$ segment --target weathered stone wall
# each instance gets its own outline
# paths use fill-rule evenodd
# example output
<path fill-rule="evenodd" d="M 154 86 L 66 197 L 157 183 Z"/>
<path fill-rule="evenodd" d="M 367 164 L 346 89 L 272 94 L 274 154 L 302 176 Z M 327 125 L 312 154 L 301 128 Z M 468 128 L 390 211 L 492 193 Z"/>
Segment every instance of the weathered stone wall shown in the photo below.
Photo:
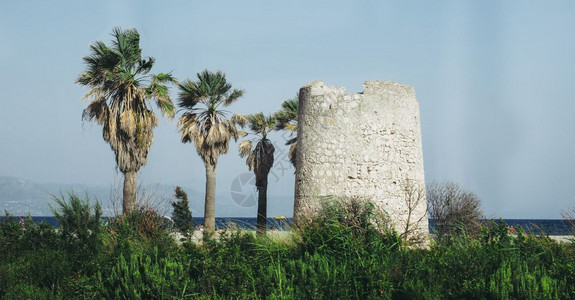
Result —
<path fill-rule="evenodd" d="M 362 93 L 346 93 L 344 88 L 325 85 L 322 81 L 317 81 L 300 88 L 296 182 L 294 216 L 296 220 L 308 215 L 317 208 L 323 196 L 356 197 L 373 200 L 378 207 L 388 213 L 399 233 L 403 233 L 409 216 L 412 229 L 416 220 L 417 233 L 427 236 L 428 230 L 426 211 L 425 186 L 419 112 L 419 107 L 413 88 L 398 83 L 383 81 L 365 81 Z M 416 196 L 423 197 L 416 205 L 407 203 L 406 199 Z M 415 188 L 419 194 L 414 195 L 406 190 Z"/>

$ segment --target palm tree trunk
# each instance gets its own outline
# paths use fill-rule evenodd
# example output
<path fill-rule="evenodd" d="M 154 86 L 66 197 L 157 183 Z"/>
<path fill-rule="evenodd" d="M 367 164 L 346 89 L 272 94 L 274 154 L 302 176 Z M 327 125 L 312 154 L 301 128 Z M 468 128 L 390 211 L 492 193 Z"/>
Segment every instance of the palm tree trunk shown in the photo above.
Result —
<path fill-rule="evenodd" d="M 128 213 L 134 210 L 136 201 L 137 176 L 137 171 L 128 171 L 124 173 L 123 199 L 123 204 L 122 208 L 124 213 Z"/>
<path fill-rule="evenodd" d="M 258 201 L 257 224 L 257 234 L 262 235 L 266 233 L 267 225 L 267 189 L 268 181 L 267 174 L 258 176 L 256 175 L 256 186 L 258 190 Z"/>
<path fill-rule="evenodd" d="M 205 162 L 206 174 L 205 202 L 204 217 L 204 230 L 207 232 L 215 232 L 215 199 L 216 177 L 216 165 L 211 165 Z"/>

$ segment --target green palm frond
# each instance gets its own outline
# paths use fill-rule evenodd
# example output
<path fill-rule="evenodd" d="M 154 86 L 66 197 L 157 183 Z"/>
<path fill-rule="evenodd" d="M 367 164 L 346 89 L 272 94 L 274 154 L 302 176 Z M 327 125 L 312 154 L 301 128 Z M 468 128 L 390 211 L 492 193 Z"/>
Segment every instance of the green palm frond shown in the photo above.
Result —
<path fill-rule="evenodd" d="M 171 118 L 175 115 L 174 105 L 170 97 L 169 90 L 165 83 L 174 83 L 175 81 L 174 77 L 168 73 L 160 73 L 160 74 L 153 76 L 150 85 L 146 89 L 146 96 L 152 97 L 156 100 L 156 104 L 163 116 Z"/>
<path fill-rule="evenodd" d="M 298 125 L 299 103 L 299 96 L 294 97 L 294 98 L 286 100 L 282 103 L 282 108 L 277 112 L 274 115 L 276 119 L 276 123 L 275 130 L 286 130 L 290 132 L 290 136 L 297 132 Z M 296 158 L 297 134 L 296 136 L 290 139 L 286 143 L 286 145 L 291 145 L 289 152 L 289 158 L 295 168 Z"/>
<path fill-rule="evenodd" d="M 282 108 L 277 112 L 274 115 L 277 121 L 276 126 L 276 130 L 282 130 L 286 129 L 292 131 L 297 131 L 297 124 L 299 108 L 299 98 L 296 96 L 295 98 L 289 99 L 282 102 Z"/>
<path fill-rule="evenodd" d="M 247 116 L 247 124 L 252 132 L 257 135 L 259 135 L 264 139 L 270 131 L 274 129 L 276 121 L 275 117 L 270 115 L 266 116 L 262 112 L 258 113 Z"/>
<path fill-rule="evenodd" d="M 235 102 L 237 100 L 244 95 L 245 91 L 243 90 L 233 90 L 229 95 L 223 102 L 224 106 L 228 106 Z"/>
<path fill-rule="evenodd" d="M 197 83 L 191 80 L 187 79 L 177 85 L 180 91 L 178 95 L 179 95 L 178 100 L 179 98 L 178 105 L 181 107 L 189 110 L 195 108 L 196 104 L 203 100 L 205 96 L 201 91 Z"/>

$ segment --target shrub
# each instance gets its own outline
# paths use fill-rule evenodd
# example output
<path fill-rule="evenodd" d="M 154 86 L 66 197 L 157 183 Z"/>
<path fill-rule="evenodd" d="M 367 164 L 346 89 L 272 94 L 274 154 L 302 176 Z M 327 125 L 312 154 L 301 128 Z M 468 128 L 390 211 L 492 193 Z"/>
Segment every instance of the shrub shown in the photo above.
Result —
<path fill-rule="evenodd" d="M 174 224 L 175 228 L 187 238 L 193 233 L 194 223 L 191 212 L 189 208 L 189 205 L 187 193 L 179 186 L 175 190 L 175 197 L 177 201 L 172 202 L 173 210 L 172 217 Z"/>
<path fill-rule="evenodd" d="M 291 278 L 291 288 L 293 298 L 308 298 L 325 299 L 344 298 L 373 299 L 390 298 L 393 290 L 391 279 L 391 257 L 401 249 L 402 242 L 400 237 L 392 228 L 386 215 L 378 211 L 373 203 L 368 200 L 356 198 L 342 199 L 327 198 L 322 208 L 313 219 L 307 223 L 299 224 L 295 234 L 299 236 L 298 242 L 295 247 L 295 259 L 283 261 L 287 279 Z"/>
<path fill-rule="evenodd" d="M 94 258 L 99 252 L 101 244 L 101 240 L 99 235 L 102 224 L 100 218 L 102 213 L 100 204 L 98 202 L 92 207 L 87 196 L 84 201 L 73 193 L 68 193 L 68 202 L 62 194 L 60 198 L 53 196 L 53 200 L 60 206 L 56 209 L 52 207 L 52 212 L 60 224 L 60 232 L 64 248 L 73 263 L 76 269 L 81 270 L 82 269 L 93 268 Z"/>
<path fill-rule="evenodd" d="M 571 229 L 571 233 L 572 237 L 571 238 L 571 242 L 575 244 L 575 208 L 572 207 L 568 209 L 563 211 L 562 214 L 563 217 L 570 227 Z"/>
<path fill-rule="evenodd" d="M 325 199 L 320 210 L 314 218 L 307 222 L 299 224 L 297 228 L 293 228 L 300 235 L 302 240 L 300 244 L 304 251 L 312 252 L 319 251 L 334 251 L 344 255 L 353 249 L 358 249 L 377 241 L 385 241 L 388 245 L 399 246 L 399 239 L 396 232 L 392 228 L 388 217 L 376 209 L 374 204 L 368 200 L 356 198 L 342 199 L 336 199 L 330 197 Z"/>
<path fill-rule="evenodd" d="M 67 253 L 63 250 L 61 236 L 53 227 L 44 223 L 35 224 L 30 216 L 24 219 L 17 221 L 7 215 L 6 219 L 0 223 L 0 299 L 30 299 L 35 298 L 42 299 L 47 298 L 38 296 L 42 294 L 51 295 L 53 291 L 57 291 L 65 280 L 74 272 Z"/>
<path fill-rule="evenodd" d="M 251 233 L 239 230 L 222 233 L 219 239 L 204 239 L 204 242 L 199 249 L 194 246 L 189 245 L 188 250 L 190 262 L 190 277 L 196 280 L 197 292 L 203 295 L 209 295 L 216 294 L 220 297 L 227 298 L 254 298 L 256 278 L 255 271 L 258 261 L 256 257 L 256 249 L 255 238 Z"/>
<path fill-rule="evenodd" d="M 479 235 L 481 226 L 480 222 L 483 214 L 480 208 L 480 200 L 476 194 L 465 190 L 455 183 L 451 182 L 446 182 L 442 183 L 432 183 L 427 189 L 428 212 L 430 218 L 435 220 L 436 226 L 434 233 L 439 244 L 451 243 L 454 237 L 465 235 L 476 237 Z"/>
<path fill-rule="evenodd" d="M 109 273 L 105 274 L 98 274 L 98 290 L 101 296 L 105 299 L 167 299 L 184 298 L 189 296 L 189 290 L 193 290 L 182 263 L 169 257 L 160 257 L 156 248 L 152 255 L 132 254 L 125 259 L 122 254 Z"/>
<path fill-rule="evenodd" d="M 55 229 L 50 225 L 43 222 L 39 224 L 34 223 L 30 215 L 26 218 L 22 218 L 18 221 L 7 213 L 5 220 L 0 220 L 0 256 L 3 262 L 10 262 L 17 258 L 24 253 L 36 251 L 42 249 L 56 249 L 60 247 L 60 237 Z"/>
<path fill-rule="evenodd" d="M 151 254 L 153 249 L 156 247 L 162 257 L 167 254 L 175 244 L 173 239 L 169 234 L 169 225 L 168 220 L 153 209 L 140 207 L 130 212 L 109 219 L 105 229 L 107 233 L 106 245 L 107 251 L 115 253 L 113 258 L 118 259 L 121 253 L 125 257 L 129 257 L 133 253 L 146 253 Z"/>
<path fill-rule="evenodd" d="M 64 298 L 60 295 L 59 295 L 48 288 L 42 288 L 31 284 L 21 283 L 14 286 L 9 289 L 2 299 L 27 299 L 44 300 Z"/>
<path fill-rule="evenodd" d="M 402 185 L 404 192 L 404 208 L 408 210 L 405 219 L 397 224 L 395 224 L 399 230 L 400 236 L 406 244 L 416 246 L 423 246 L 428 244 L 427 219 L 427 210 L 424 186 L 417 184 L 411 180 L 406 180 Z M 427 230 L 422 230 L 424 228 Z"/>

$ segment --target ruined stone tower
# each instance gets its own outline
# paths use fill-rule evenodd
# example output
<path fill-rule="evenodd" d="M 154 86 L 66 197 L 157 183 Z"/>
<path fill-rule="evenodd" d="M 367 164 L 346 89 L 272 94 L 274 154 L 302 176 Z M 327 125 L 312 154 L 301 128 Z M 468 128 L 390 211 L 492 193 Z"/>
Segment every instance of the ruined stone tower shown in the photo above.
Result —
<path fill-rule="evenodd" d="M 358 197 L 371 200 L 382 210 L 388 213 L 396 229 L 400 234 L 404 232 L 407 222 L 412 233 L 427 236 L 428 226 L 426 211 L 425 186 L 419 111 L 419 107 L 413 88 L 398 83 L 383 81 L 365 81 L 362 93 L 346 93 L 344 88 L 325 85 L 322 81 L 315 81 L 301 88 L 299 95 L 299 115 L 298 130 L 296 184 L 294 214 L 296 220 L 310 215 L 318 206 L 323 197 L 329 195 L 340 197 Z"/>

